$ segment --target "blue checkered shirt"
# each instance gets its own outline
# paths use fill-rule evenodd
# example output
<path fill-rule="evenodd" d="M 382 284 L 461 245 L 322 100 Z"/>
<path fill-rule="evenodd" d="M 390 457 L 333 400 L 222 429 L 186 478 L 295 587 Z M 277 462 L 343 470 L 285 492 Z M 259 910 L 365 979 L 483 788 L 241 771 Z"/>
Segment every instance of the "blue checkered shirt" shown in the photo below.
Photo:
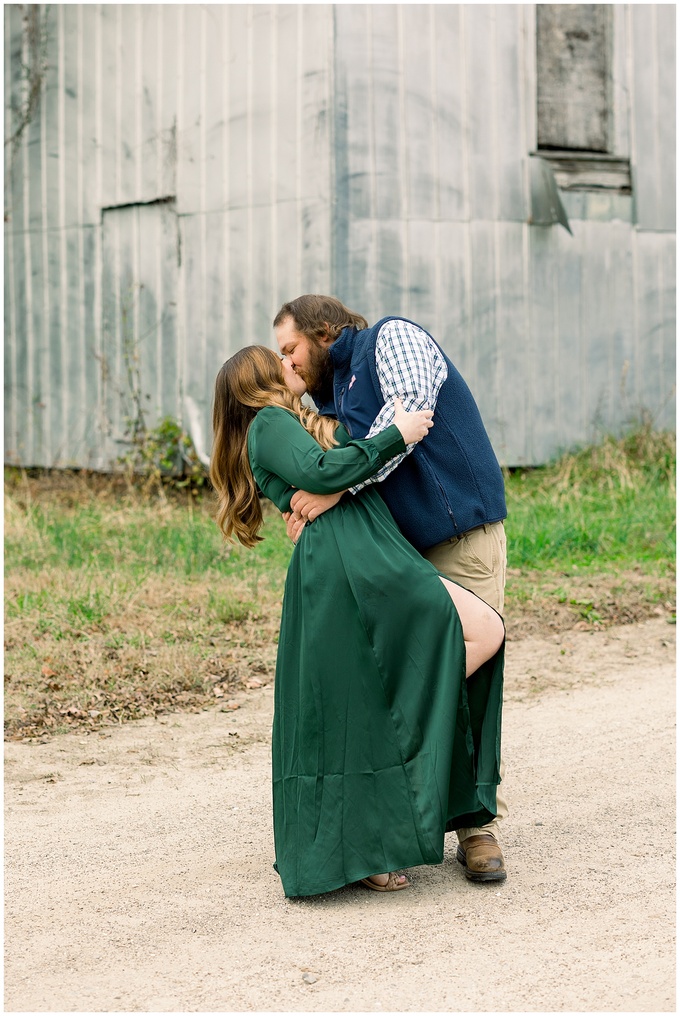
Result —
<path fill-rule="evenodd" d="M 375 360 L 382 396 L 385 404 L 368 431 L 366 438 L 370 438 L 390 426 L 394 419 L 394 396 L 401 398 L 405 410 L 410 411 L 435 408 L 439 392 L 448 372 L 443 356 L 428 334 L 417 326 L 403 320 L 394 319 L 385 323 L 379 331 L 375 347 Z M 392 459 L 367 481 L 349 489 L 353 494 L 367 484 L 380 482 L 388 476 L 414 448 L 415 444 L 407 445 L 406 451 Z"/>

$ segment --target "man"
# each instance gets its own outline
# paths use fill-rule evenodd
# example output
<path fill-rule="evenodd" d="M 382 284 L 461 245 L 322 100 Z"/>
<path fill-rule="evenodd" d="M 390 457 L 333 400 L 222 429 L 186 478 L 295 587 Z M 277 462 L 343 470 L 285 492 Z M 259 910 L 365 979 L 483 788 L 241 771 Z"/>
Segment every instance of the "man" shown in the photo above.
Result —
<path fill-rule="evenodd" d="M 320 413 L 337 417 L 354 438 L 371 437 L 393 421 L 395 396 L 401 399 L 406 410 L 434 409 L 434 425 L 426 439 L 386 465 L 366 483 L 381 483 L 380 491 L 406 538 L 447 577 L 476 593 L 502 614 L 506 563 L 504 523 L 506 512 L 502 474 L 474 399 L 462 377 L 428 332 L 404 318 L 386 317 L 370 328 L 365 319 L 331 296 L 305 295 L 282 305 L 273 323 L 280 350 L 303 380 Z M 458 829 L 457 859 L 465 866 L 466 877 L 474 881 L 501 881 L 507 877 L 498 837 L 499 822 L 508 812 L 501 792 L 497 793 L 497 819 L 480 829 Z M 288 531 L 294 540 L 303 525 L 337 503 L 344 494 L 322 496 L 299 491 L 292 497 Z M 365 483 L 350 490 L 354 495 Z"/>

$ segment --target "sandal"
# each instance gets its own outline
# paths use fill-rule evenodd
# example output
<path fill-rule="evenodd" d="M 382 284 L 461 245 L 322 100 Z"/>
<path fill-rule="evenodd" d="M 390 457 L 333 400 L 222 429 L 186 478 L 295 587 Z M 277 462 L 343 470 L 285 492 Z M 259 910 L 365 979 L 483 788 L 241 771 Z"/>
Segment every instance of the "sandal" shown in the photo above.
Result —
<path fill-rule="evenodd" d="M 380 885 L 372 881 L 372 877 L 363 878 L 359 881 L 370 889 L 380 892 L 387 892 L 396 891 L 410 887 L 411 884 L 406 878 L 404 882 L 398 882 L 399 875 L 393 871 L 388 874 L 388 882 L 384 885 Z"/>

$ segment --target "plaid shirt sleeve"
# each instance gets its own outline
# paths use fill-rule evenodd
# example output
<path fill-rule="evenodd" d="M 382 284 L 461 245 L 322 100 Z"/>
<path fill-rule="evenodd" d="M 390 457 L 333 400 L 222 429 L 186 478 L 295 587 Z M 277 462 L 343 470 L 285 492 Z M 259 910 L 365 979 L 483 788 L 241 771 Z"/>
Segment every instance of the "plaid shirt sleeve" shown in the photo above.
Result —
<path fill-rule="evenodd" d="M 405 410 L 435 409 L 440 388 L 447 375 L 446 364 L 438 348 L 424 331 L 418 327 L 402 320 L 391 320 L 381 328 L 377 338 L 375 353 L 377 372 L 382 394 L 385 403 L 365 437 L 370 438 L 388 427 L 394 420 L 394 396 L 401 398 Z M 392 459 L 367 481 L 349 489 L 353 494 L 366 485 L 384 480 L 414 448 L 416 444 L 410 444 L 404 453 Z"/>

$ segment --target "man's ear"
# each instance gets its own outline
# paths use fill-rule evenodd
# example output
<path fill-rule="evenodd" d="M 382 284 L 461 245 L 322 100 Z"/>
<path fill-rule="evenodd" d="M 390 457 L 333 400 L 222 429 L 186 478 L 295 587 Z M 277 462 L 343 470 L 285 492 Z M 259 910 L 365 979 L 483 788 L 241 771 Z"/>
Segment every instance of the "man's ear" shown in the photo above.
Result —
<path fill-rule="evenodd" d="M 324 322 L 326 332 L 324 336 L 320 337 L 319 342 L 324 346 L 330 346 L 334 341 L 330 335 L 330 326 L 328 322 Z"/>

